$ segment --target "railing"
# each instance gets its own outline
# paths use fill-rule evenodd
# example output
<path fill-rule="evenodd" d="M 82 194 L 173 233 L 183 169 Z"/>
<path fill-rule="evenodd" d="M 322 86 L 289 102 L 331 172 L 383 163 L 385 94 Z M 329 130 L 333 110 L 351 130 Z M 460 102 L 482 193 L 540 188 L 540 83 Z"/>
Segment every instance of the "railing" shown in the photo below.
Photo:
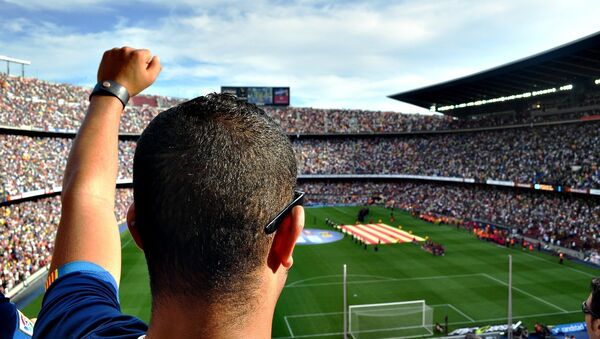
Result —
<path fill-rule="evenodd" d="M 23 291 L 31 284 L 45 276 L 46 276 L 50 266 L 49 264 L 41 268 L 35 272 L 29 277 L 24 280 L 16 285 L 5 293 L 6 297 L 12 298 Z"/>
<path fill-rule="evenodd" d="M 555 186 L 543 184 L 532 184 L 503 181 L 488 179 L 484 182 L 479 182 L 472 178 L 451 177 L 437 176 L 430 176 L 407 174 L 302 174 L 298 176 L 299 181 L 310 180 L 348 180 L 356 179 L 363 180 L 367 179 L 384 180 L 415 180 L 456 183 L 477 184 L 483 184 L 493 186 L 497 186 L 523 188 L 532 190 L 553 191 L 559 193 L 573 193 L 600 196 L 600 189 L 580 189 L 563 186 Z M 4 203 L 8 202 L 12 203 L 27 199 L 61 193 L 62 187 L 59 185 L 49 189 L 41 189 L 0 197 L 0 203 Z M 132 178 L 125 178 L 123 179 L 118 179 L 116 185 L 132 185 Z"/>

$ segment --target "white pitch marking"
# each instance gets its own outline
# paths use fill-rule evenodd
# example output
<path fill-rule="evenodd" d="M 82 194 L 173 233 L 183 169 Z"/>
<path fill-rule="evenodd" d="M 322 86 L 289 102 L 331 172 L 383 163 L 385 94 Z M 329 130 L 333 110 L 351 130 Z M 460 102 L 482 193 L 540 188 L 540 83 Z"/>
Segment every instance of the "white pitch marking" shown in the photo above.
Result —
<path fill-rule="evenodd" d="M 475 320 L 467 315 L 451 304 L 445 304 L 447 305 L 453 309 L 466 318 L 472 322 L 475 322 Z"/>
<path fill-rule="evenodd" d="M 561 266 L 568 269 L 593 278 L 596 277 L 596 276 L 590 273 L 583 271 L 577 269 L 572 267 L 566 266 Z M 524 253 L 538 260 L 550 263 L 556 263 L 547 259 L 539 257 L 530 253 Z"/>
<path fill-rule="evenodd" d="M 306 314 L 288 315 L 284 317 L 292 318 L 305 317 L 320 316 L 335 315 L 339 314 L 343 314 L 343 312 L 326 312 L 322 313 L 314 313 Z M 448 304 L 436 304 L 434 305 L 427 305 L 431 307 L 436 307 L 450 305 Z"/>
<path fill-rule="evenodd" d="M 285 286 L 285 287 L 289 287 L 296 286 L 304 282 L 321 279 L 329 278 L 342 277 L 342 275 L 327 275 L 323 276 L 319 276 L 295 281 Z M 381 276 L 369 275 L 365 275 L 351 274 L 347 276 L 350 277 L 362 277 L 379 278 L 383 280 L 391 280 L 395 278 Z"/>
<path fill-rule="evenodd" d="M 474 274 L 454 275 L 450 275 L 430 276 L 422 277 L 400 278 L 388 278 L 385 280 L 372 280 L 354 281 L 350 281 L 346 284 L 354 284 L 377 283 L 391 282 L 404 281 L 421 280 L 438 279 L 459 278 L 466 277 L 479 276 L 481 273 L 472 273 Z M 312 287 L 316 286 L 339 285 L 343 282 L 331 282 L 329 283 L 319 283 L 300 285 L 293 285 L 291 284 L 284 287 L 286 288 Z"/>
<path fill-rule="evenodd" d="M 288 321 L 287 316 L 284 316 L 284 320 L 287 326 L 289 332 L 291 336 L 291 338 L 294 338 L 294 335 L 290 325 Z"/>
<path fill-rule="evenodd" d="M 539 301 L 555 308 L 563 312 L 564 314 L 570 312 L 560 307 L 540 298 L 527 292 L 523 290 L 513 286 L 512 288 L 517 291 L 530 297 Z M 485 273 L 480 274 L 503 285 L 508 287 L 508 284 Z"/>
<path fill-rule="evenodd" d="M 523 319 L 540 317 L 545 316 L 558 315 L 565 314 L 565 312 L 555 312 L 553 313 L 546 313 L 534 314 L 522 316 L 513 316 L 513 320 L 515 318 Z M 342 332 L 333 332 L 331 333 L 325 333 L 305 335 L 298 335 L 292 338 L 306 338 L 323 336 L 327 336 L 342 335 Z M 484 323 L 489 322 L 506 320 L 508 318 L 493 318 L 489 319 L 475 320 L 476 323 Z M 450 322 L 449 325 L 457 325 L 470 324 L 473 322 L 469 321 L 470 322 Z M 290 339 L 293 337 L 273 337 L 273 339 Z M 575 310 L 573 311 L 567 311 L 566 314 L 582 312 L 580 310 Z M 446 305 L 448 304 L 442 304 L 438 305 L 430 305 L 433 306 L 437 306 Z M 304 316 L 302 315 L 294 315 L 297 316 Z M 292 317 L 291 315 L 287 317 Z"/>
<path fill-rule="evenodd" d="M 123 244 L 122 243 L 122 248 L 124 248 L 126 246 L 132 241 L 133 237 L 131 235 L 128 240 Z"/>

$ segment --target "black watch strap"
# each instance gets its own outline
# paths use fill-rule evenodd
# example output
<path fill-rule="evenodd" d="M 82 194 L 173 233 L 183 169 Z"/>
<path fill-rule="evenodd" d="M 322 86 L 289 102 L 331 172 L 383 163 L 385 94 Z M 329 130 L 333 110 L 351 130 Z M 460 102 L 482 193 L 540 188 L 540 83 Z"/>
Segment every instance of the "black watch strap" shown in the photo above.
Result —
<path fill-rule="evenodd" d="M 114 81 L 110 80 L 105 80 L 97 83 L 90 95 L 89 99 L 96 95 L 109 96 L 114 96 L 118 98 L 122 103 L 124 108 L 127 104 L 129 99 L 129 94 L 126 88 L 120 84 Z"/>

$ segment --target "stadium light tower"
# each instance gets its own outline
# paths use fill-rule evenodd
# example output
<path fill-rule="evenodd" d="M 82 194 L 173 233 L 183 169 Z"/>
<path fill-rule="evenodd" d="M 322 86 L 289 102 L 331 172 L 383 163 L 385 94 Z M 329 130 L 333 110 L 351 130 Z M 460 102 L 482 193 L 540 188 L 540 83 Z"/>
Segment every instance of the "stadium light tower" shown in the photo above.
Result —
<path fill-rule="evenodd" d="M 20 64 L 21 66 L 21 77 L 24 77 L 24 69 L 25 65 L 30 65 L 31 63 L 30 61 L 13 58 L 1 55 L 0 56 L 0 61 L 6 61 L 6 71 L 7 75 L 10 75 L 10 64 L 13 63 Z"/>

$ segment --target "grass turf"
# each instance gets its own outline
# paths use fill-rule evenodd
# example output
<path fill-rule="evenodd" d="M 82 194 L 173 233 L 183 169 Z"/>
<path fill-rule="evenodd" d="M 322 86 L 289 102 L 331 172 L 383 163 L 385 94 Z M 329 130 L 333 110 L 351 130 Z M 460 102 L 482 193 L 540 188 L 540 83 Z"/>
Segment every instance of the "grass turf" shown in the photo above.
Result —
<path fill-rule="evenodd" d="M 560 266 L 557 258 L 546 254 L 506 248 L 478 240 L 469 233 L 451 226 L 435 225 L 418 220 L 405 213 L 396 212 L 394 226 L 400 225 L 420 236 L 427 236 L 446 247 L 446 256 L 436 257 L 412 244 L 381 245 L 377 253 L 371 245 L 366 250 L 348 238 L 329 244 L 296 246 L 293 266 L 275 312 L 272 336 L 278 338 L 307 337 L 340 338 L 342 331 L 342 264 L 348 265 L 348 300 L 350 305 L 392 302 L 424 299 L 434 310 L 434 321 L 442 323 L 447 314 L 451 330 L 455 328 L 505 323 L 507 306 L 508 254 L 513 254 L 513 319 L 522 321 L 531 329 L 536 322 L 551 324 L 575 322 L 583 319 L 580 309 L 581 302 L 588 296 L 590 278 L 600 275 L 600 270 L 568 262 Z M 147 321 L 150 316 L 150 303 L 147 271 L 143 256 L 128 235 L 123 234 L 123 266 L 120 293 L 122 311 Z M 324 221 L 327 216 L 339 223 L 353 223 L 360 207 L 307 208 L 306 227 L 327 229 Z M 372 206 L 366 219 L 381 220 L 389 224 L 389 210 Z M 24 309 L 25 314 L 34 317 L 40 309 L 40 298 Z"/>

